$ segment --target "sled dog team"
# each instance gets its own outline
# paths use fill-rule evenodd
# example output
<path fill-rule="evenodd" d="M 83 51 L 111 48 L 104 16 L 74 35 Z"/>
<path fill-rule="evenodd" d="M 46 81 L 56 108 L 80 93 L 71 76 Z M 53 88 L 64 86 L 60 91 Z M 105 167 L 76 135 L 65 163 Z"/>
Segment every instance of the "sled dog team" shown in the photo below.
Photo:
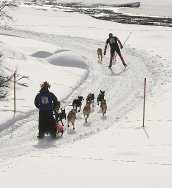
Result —
<path fill-rule="evenodd" d="M 64 124 L 63 123 L 63 119 L 67 120 L 67 125 L 69 128 L 69 124 L 73 124 L 73 129 L 75 129 L 75 127 L 76 113 L 81 111 L 82 101 L 84 100 L 83 96 L 78 96 L 78 98 L 74 99 L 71 106 L 73 107 L 66 116 L 66 114 L 65 109 L 61 108 L 60 107 L 60 103 L 57 98 L 53 93 L 49 91 L 50 85 L 48 82 L 43 82 L 45 83 L 41 84 L 41 88 L 39 92 L 36 96 L 34 101 L 35 105 L 39 110 L 39 123 L 38 130 L 39 130 L 37 138 L 40 139 L 44 138 L 45 134 L 50 134 L 51 138 L 54 139 L 60 134 L 63 135 L 63 128 Z M 83 112 L 86 124 L 91 111 L 91 106 L 94 107 L 94 101 L 95 97 L 93 93 L 91 93 L 87 96 L 85 105 L 83 108 Z M 101 91 L 97 97 L 97 104 L 99 105 L 100 102 L 100 107 L 102 110 L 103 115 L 106 114 L 107 106 L 105 98 L 104 100 L 105 91 Z"/>
<path fill-rule="evenodd" d="M 59 113 L 60 106 L 56 107 L 55 112 L 56 121 L 61 122 L 63 126 L 64 125 L 62 119 L 67 119 L 67 126 L 68 128 L 70 123 L 71 124 L 73 125 L 73 129 L 75 129 L 75 124 L 76 116 L 77 112 L 80 112 L 81 111 L 82 101 L 84 100 L 83 96 L 78 96 L 78 98 L 74 99 L 71 106 L 73 107 L 66 116 L 65 109 L 62 109 L 62 107 L 60 112 Z M 92 93 L 90 93 L 86 98 L 86 103 L 83 107 L 83 111 L 82 111 L 84 116 L 85 122 L 86 124 L 88 121 L 88 119 L 90 115 L 91 111 L 91 107 L 94 107 L 94 103 L 95 95 Z M 107 114 L 106 113 L 107 107 L 106 100 L 104 99 L 105 93 L 105 91 L 101 91 L 100 89 L 100 92 L 98 96 L 97 97 L 97 102 L 98 106 L 100 103 L 100 107 L 102 110 L 103 115 Z"/>

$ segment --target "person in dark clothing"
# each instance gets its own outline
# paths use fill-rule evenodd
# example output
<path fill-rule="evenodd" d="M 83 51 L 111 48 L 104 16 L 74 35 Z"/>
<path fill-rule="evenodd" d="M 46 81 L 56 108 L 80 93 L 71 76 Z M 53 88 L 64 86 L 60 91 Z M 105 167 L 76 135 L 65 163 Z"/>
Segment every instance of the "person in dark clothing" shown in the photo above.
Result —
<path fill-rule="evenodd" d="M 111 53 L 109 68 L 113 67 L 112 66 L 112 63 L 113 57 L 115 53 L 115 51 L 116 51 L 120 58 L 125 68 L 126 66 L 127 68 L 127 65 L 124 60 L 121 54 L 120 50 L 121 47 L 122 50 L 123 46 L 119 39 L 111 33 L 109 33 L 109 37 L 106 41 L 106 42 L 104 50 L 104 55 L 106 55 L 106 53 L 107 45 L 109 44 L 111 49 L 110 50 L 110 55 Z M 119 49 L 119 45 L 121 46 L 120 47 Z M 118 42 L 119 44 L 118 46 Z"/>
<path fill-rule="evenodd" d="M 53 114 L 53 110 L 56 108 L 57 104 L 57 98 L 53 93 L 48 90 L 50 87 L 49 83 L 48 82 L 44 82 L 41 86 L 41 88 L 40 92 L 36 95 L 34 103 L 35 105 L 39 110 L 39 128 L 38 126 L 39 132 L 37 137 L 40 138 L 38 139 L 44 138 L 45 133 L 50 133 L 50 135 L 52 139 L 56 138 L 56 123 Z"/>

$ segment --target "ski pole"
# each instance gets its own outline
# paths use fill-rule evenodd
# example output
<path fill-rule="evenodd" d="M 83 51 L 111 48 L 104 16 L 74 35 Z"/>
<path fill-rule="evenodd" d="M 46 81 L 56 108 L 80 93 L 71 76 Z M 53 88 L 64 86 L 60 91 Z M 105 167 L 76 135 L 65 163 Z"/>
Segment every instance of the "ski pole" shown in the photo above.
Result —
<path fill-rule="evenodd" d="M 123 47 L 124 45 L 132 33 L 131 31 L 129 35 L 123 44 Z"/>

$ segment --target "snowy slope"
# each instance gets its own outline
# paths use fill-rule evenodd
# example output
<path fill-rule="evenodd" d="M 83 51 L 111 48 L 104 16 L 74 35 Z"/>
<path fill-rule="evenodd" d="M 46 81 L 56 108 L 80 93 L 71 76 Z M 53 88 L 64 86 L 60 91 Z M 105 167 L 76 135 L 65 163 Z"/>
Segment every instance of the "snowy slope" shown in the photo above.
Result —
<path fill-rule="evenodd" d="M 160 27 L 130 26 L 96 20 L 84 15 L 65 13 L 60 13 L 22 8 L 15 15 L 18 22 L 13 24 L 11 30 L 0 30 L 1 47 L 8 58 L 5 62 L 12 72 L 18 65 L 18 72 L 31 77 L 27 80 L 28 88 L 18 87 L 18 113 L 12 119 L 12 102 L 8 103 L 8 110 L 5 101 L 1 110 L 1 121 L 0 144 L 1 152 L 0 163 L 1 171 L 0 175 L 2 187 L 44 187 L 57 185 L 61 187 L 122 187 L 142 187 L 146 188 L 159 187 L 172 187 L 170 174 L 172 162 L 170 126 L 171 122 L 170 107 L 172 103 L 170 92 L 172 84 L 171 75 L 172 66 L 170 62 L 171 57 L 170 48 L 171 35 L 172 30 Z M 84 123 L 83 112 L 77 114 L 76 126 L 75 130 L 65 128 L 65 132 L 62 139 L 50 142 L 48 140 L 40 141 L 36 140 L 38 120 L 38 113 L 33 104 L 34 97 L 39 89 L 39 84 L 47 79 L 51 84 L 51 91 L 55 92 L 68 113 L 73 99 L 80 95 L 87 96 L 91 91 L 97 96 L 100 90 L 106 90 L 105 96 L 107 100 L 108 108 L 106 116 L 102 116 L 100 108 L 96 105 L 92 108 L 88 124 Z M 109 51 L 102 62 L 98 61 L 96 51 L 98 47 L 103 47 L 109 32 L 116 34 L 123 43 L 132 30 L 132 34 L 121 52 L 129 66 L 125 72 L 119 58 L 111 71 L 106 67 L 109 62 Z M 143 81 L 143 79 L 147 78 L 147 98 L 146 129 L 142 128 Z M 33 21 L 30 15 L 36 15 Z M 45 19 L 51 16 L 51 21 Z M 11 93 L 9 99 L 13 98 Z"/>

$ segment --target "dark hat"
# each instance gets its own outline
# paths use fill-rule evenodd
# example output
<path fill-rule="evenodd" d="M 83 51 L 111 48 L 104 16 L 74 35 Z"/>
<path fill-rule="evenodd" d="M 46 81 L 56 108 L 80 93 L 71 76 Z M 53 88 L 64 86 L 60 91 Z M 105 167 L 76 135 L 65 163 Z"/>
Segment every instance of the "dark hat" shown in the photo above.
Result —
<path fill-rule="evenodd" d="M 112 33 L 109 33 L 109 36 L 110 38 L 114 36 L 113 35 Z"/>

